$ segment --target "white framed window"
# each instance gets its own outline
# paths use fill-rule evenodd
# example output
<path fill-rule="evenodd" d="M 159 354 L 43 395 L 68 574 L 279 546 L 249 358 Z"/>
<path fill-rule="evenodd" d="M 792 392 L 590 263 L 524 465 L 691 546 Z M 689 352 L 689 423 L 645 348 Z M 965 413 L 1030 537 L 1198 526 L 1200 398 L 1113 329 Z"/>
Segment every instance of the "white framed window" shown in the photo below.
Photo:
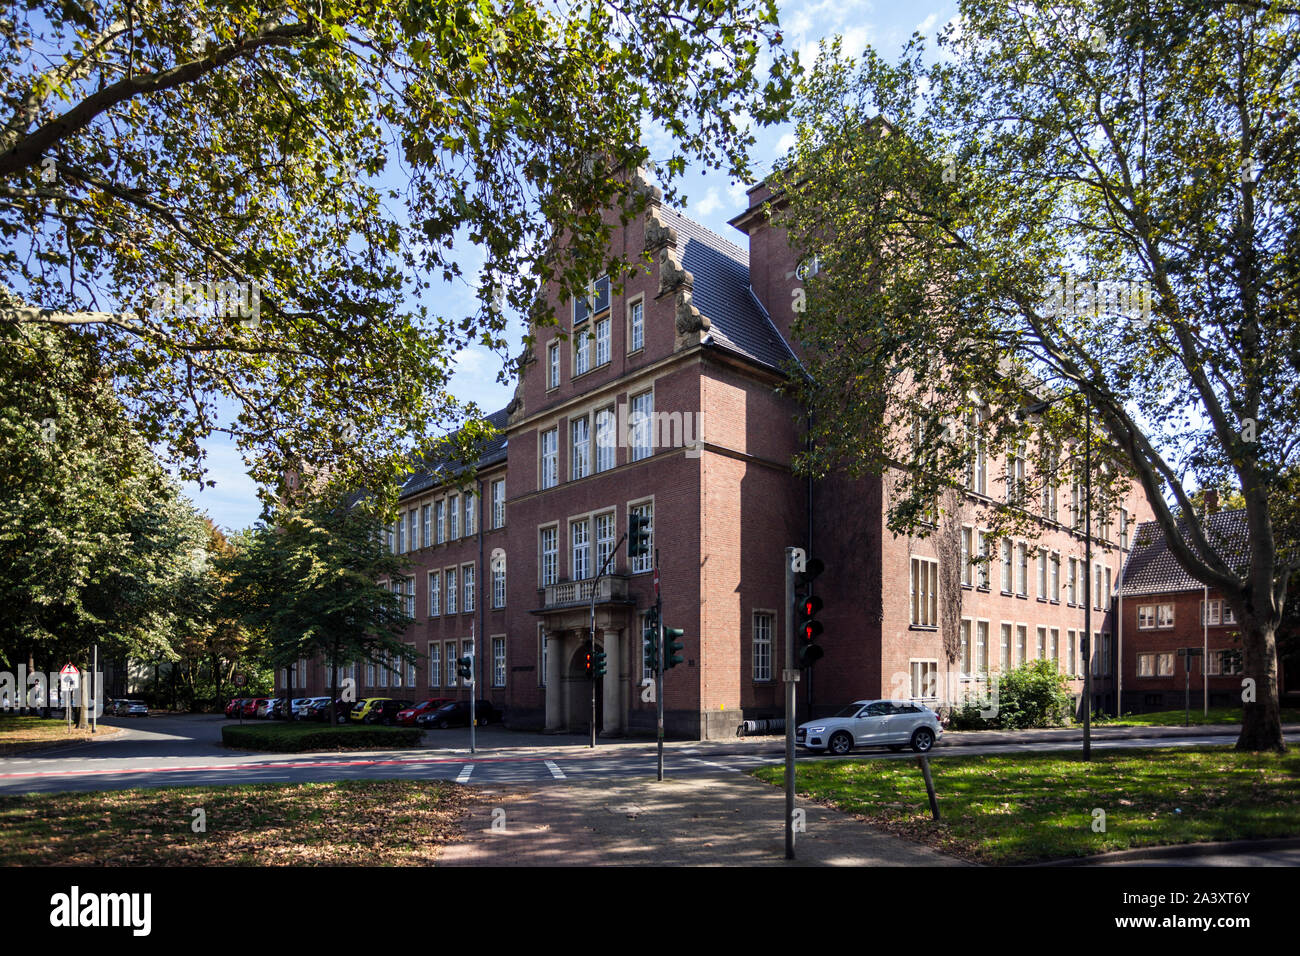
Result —
<path fill-rule="evenodd" d="M 1012 668 L 1012 624 L 1008 622 L 1002 622 L 1000 628 L 1000 653 L 999 658 L 1001 670 L 1005 673 Z"/>
<path fill-rule="evenodd" d="M 653 503 L 645 503 L 633 506 L 629 509 L 631 513 L 649 519 L 647 527 L 647 534 L 649 541 L 649 547 L 646 554 L 632 559 L 630 563 L 630 573 L 640 573 L 650 571 L 653 567 L 654 541 L 655 530 L 654 519 L 654 508 Z"/>
<path fill-rule="evenodd" d="M 755 612 L 753 616 L 753 631 L 752 640 L 753 680 L 757 682 L 772 681 L 772 643 L 774 624 L 774 615 L 769 612 Z"/>
<path fill-rule="evenodd" d="M 1008 539 L 1003 539 L 1001 543 L 1001 592 L 1010 595 L 1013 591 L 1013 543 Z"/>
<path fill-rule="evenodd" d="M 1109 610 L 1112 606 L 1113 601 L 1112 582 L 1112 569 L 1108 566 L 1104 568 L 1104 577 L 1105 581 L 1104 586 L 1103 599 L 1104 609 Z"/>
<path fill-rule="evenodd" d="M 1094 564 L 1093 571 L 1093 608 L 1099 610 L 1104 608 L 1105 604 L 1105 595 L 1103 589 L 1103 583 L 1102 566 L 1099 564 Z"/>
<path fill-rule="evenodd" d="M 405 579 L 404 584 L 405 609 L 408 617 L 414 618 L 416 610 L 415 579 L 413 576 Z"/>
<path fill-rule="evenodd" d="M 992 573 L 989 561 L 989 537 L 985 531 L 976 529 L 976 554 L 979 559 L 975 568 L 975 584 L 978 590 L 990 590 L 990 581 Z"/>
<path fill-rule="evenodd" d="M 434 504 L 435 518 L 435 523 L 436 543 L 441 544 L 445 542 L 445 500 L 439 500 Z"/>
<path fill-rule="evenodd" d="M 476 519 L 476 498 L 471 492 L 466 492 L 463 496 L 464 519 L 463 524 L 464 534 L 466 537 L 475 535 Z"/>
<path fill-rule="evenodd" d="M 610 280 L 608 276 L 604 276 L 591 283 L 587 290 L 585 295 L 575 297 L 573 301 L 573 325 L 575 329 L 593 316 L 600 316 L 610 309 Z"/>
<path fill-rule="evenodd" d="M 553 428 L 541 433 L 540 437 L 541 473 L 541 488 L 546 489 L 554 487 L 558 484 L 558 428 Z"/>
<path fill-rule="evenodd" d="M 612 573 L 614 563 L 610 558 L 613 553 L 616 538 L 615 531 L 615 513 L 607 512 L 596 516 L 596 558 L 594 570 L 598 573 L 601 568 L 606 567 L 606 560 L 610 561 L 608 565 Z"/>
<path fill-rule="evenodd" d="M 431 506 L 426 504 L 421 507 L 421 531 L 422 529 L 421 544 L 422 547 L 429 547 L 432 541 L 431 534 Z"/>
<path fill-rule="evenodd" d="M 967 441 L 970 449 L 966 474 L 968 490 L 980 495 L 987 495 L 987 451 L 986 442 L 981 424 L 987 417 L 982 410 L 967 416 Z"/>
<path fill-rule="evenodd" d="M 631 461 L 638 461 L 650 457 L 653 452 L 653 392 L 647 391 L 632 397 L 629 418 L 633 431 Z"/>
<path fill-rule="evenodd" d="M 1156 625 L 1155 620 L 1155 605 L 1139 605 L 1137 609 L 1137 625 L 1139 629 L 1154 629 Z"/>
<path fill-rule="evenodd" d="M 449 616 L 457 613 L 458 594 L 457 571 L 455 568 L 445 570 L 445 590 L 446 612 Z"/>
<path fill-rule="evenodd" d="M 471 563 L 462 566 L 463 606 L 464 612 L 468 613 L 475 610 L 475 565 Z"/>
<path fill-rule="evenodd" d="M 911 698 L 917 700 L 936 700 L 938 696 L 938 660 L 910 660 L 911 678 Z"/>
<path fill-rule="evenodd" d="M 644 348 L 644 302 L 638 299 L 628 305 L 629 343 L 628 352 L 634 352 Z"/>
<path fill-rule="evenodd" d="M 427 648 L 429 687 L 441 687 L 441 643 L 430 641 Z"/>
<path fill-rule="evenodd" d="M 376 664 L 377 687 L 386 689 L 388 686 L 388 681 L 390 670 L 388 664 L 388 654 L 385 652 L 380 655 L 380 659 Z"/>
<path fill-rule="evenodd" d="M 1095 632 L 1092 650 L 1093 658 L 1093 677 L 1109 677 L 1111 672 L 1111 661 L 1110 634 L 1106 632 Z"/>
<path fill-rule="evenodd" d="M 406 678 L 406 687 L 416 688 L 417 684 L 417 669 L 415 649 L 414 643 L 406 645 L 410 650 L 410 657 L 405 661 L 407 673 Z"/>
<path fill-rule="evenodd" d="M 376 669 L 373 661 L 367 661 L 366 668 L 366 686 L 373 689 L 376 685 Z"/>
<path fill-rule="evenodd" d="M 448 540 L 455 540 L 460 537 L 459 528 L 459 515 L 460 511 L 459 496 L 455 495 L 448 496 Z"/>
<path fill-rule="evenodd" d="M 458 681 L 457 668 L 457 644 L 453 641 L 445 642 L 445 686 L 450 688 L 456 686 Z"/>
<path fill-rule="evenodd" d="M 1056 665 L 1058 672 L 1060 663 L 1060 629 L 1056 627 L 1052 627 L 1049 631 L 1048 654 Z"/>
<path fill-rule="evenodd" d="M 1077 635 L 1075 629 L 1069 629 L 1067 632 L 1067 649 L 1066 674 L 1072 676 L 1078 673 L 1077 668 Z"/>
<path fill-rule="evenodd" d="M 441 571 L 430 571 L 428 575 L 429 599 L 429 608 L 428 613 L 430 617 L 441 615 Z"/>
<path fill-rule="evenodd" d="M 1208 626 L 1215 626 L 1236 624 L 1235 613 L 1229 603 L 1223 599 L 1210 599 L 1208 603 L 1209 616 L 1208 621 Z M 1201 625 L 1207 625 L 1207 603 L 1202 599 L 1200 605 Z"/>
<path fill-rule="evenodd" d="M 1028 658 L 1027 657 L 1028 650 L 1027 643 L 1027 625 L 1021 624 L 1016 626 L 1016 646 L 1017 660 L 1018 664 L 1024 664 Z"/>
<path fill-rule="evenodd" d="M 1017 585 L 1016 594 L 1021 597 L 1028 597 L 1028 592 L 1027 580 L 1028 576 L 1028 547 L 1023 541 L 1017 544 Z"/>
<path fill-rule="evenodd" d="M 931 627 L 938 627 L 938 560 L 919 557 L 911 557 L 910 562 L 910 622 L 912 626 Z"/>
<path fill-rule="evenodd" d="M 1241 651 L 1233 649 L 1213 650 L 1210 653 L 1207 674 L 1219 676 L 1239 675 L 1243 673 L 1243 664 Z"/>
<path fill-rule="evenodd" d="M 416 551 L 419 547 L 419 517 L 418 510 L 413 508 L 408 513 L 408 551 Z"/>
<path fill-rule="evenodd" d="M 590 421 L 588 417 L 584 416 L 571 420 L 570 425 L 571 439 L 570 443 L 571 457 L 570 480 L 575 480 L 583 478 L 590 474 L 591 466 L 591 446 Z"/>
<path fill-rule="evenodd" d="M 962 678 L 969 678 L 971 674 L 971 651 L 972 647 L 971 636 L 971 619 L 961 619 L 959 627 L 960 653 L 959 658 Z"/>
<path fill-rule="evenodd" d="M 497 530 L 505 526 L 505 479 L 497 479 L 492 482 L 491 488 L 492 510 L 492 527 Z"/>
<path fill-rule="evenodd" d="M 547 389 L 557 388 L 560 383 L 560 344 L 558 341 L 551 343 L 548 347 L 548 358 Z"/>
<path fill-rule="evenodd" d="M 1043 626 L 1037 626 L 1036 632 L 1035 659 L 1041 660 L 1047 658 L 1047 628 Z"/>
<path fill-rule="evenodd" d="M 615 411 L 611 408 L 604 408 L 595 413 L 595 442 L 596 446 L 595 463 L 595 472 L 603 472 L 615 468 L 617 443 Z"/>
<path fill-rule="evenodd" d="M 591 350 L 592 335 L 588 330 L 574 331 L 574 375 L 578 376 L 586 373 L 591 367 Z"/>
<path fill-rule="evenodd" d="M 1008 446 L 1005 467 L 1006 493 L 1006 503 L 1012 505 L 1020 504 L 1023 494 L 1025 479 L 1024 467 L 1025 463 L 1023 446 Z"/>
<path fill-rule="evenodd" d="M 1152 652 L 1137 654 L 1137 677 L 1173 677 L 1175 669 L 1174 664 L 1175 654 L 1166 652 Z"/>
<path fill-rule="evenodd" d="M 590 560 L 591 551 L 590 528 L 589 520 L 585 518 L 570 522 L 571 542 L 571 579 L 576 581 L 586 579 L 592 576 Z"/>
<path fill-rule="evenodd" d="M 506 687 L 506 638 L 502 636 L 494 636 L 492 640 L 492 687 Z"/>
<path fill-rule="evenodd" d="M 1079 563 L 1077 558 L 1071 557 L 1069 561 L 1067 584 L 1067 604 L 1070 606 L 1078 606 L 1078 577 Z"/>
<path fill-rule="evenodd" d="M 1037 599 L 1046 601 L 1048 598 L 1048 554 L 1046 549 L 1039 548 L 1037 558 Z"/>
<path fill-rule="evenodd" d="M 395 548 L 395 525 L 391 524 L 386 526 L 387 550 L 391 553 L 396 553 Z"/>
<path fill-rule="evenodd" d="M 598 367 L 609 363 L 611 359 L 611 323 L 609 318 L 597 320 L 595 324 L 595 365 Z"/>
<path fill-rule="evenodd" d="M 973 584 L 973 573 L 972 556 L 974 529 L 968 526 L 964 526 L 961 530 L 961 584 L 968 587 Z"/>
<path fill-rule="evenodd" d="M 506 571 L 504 562 L 498 562 L 492 566 L 492 606 L 496 609 L 504 608 L 506 604 Z"/>
<path fill-rule="evenodd" d="M 1171 603 L 1164 603 L 1156 605 L 1157 623 L 1157 627 L 1162 628 L 1172 628 L 1174 625 L 1174 605 Z"/>
<path fill-rule="evenodd" d="M 407 549 L 406 542 L 406 526 L 405 515 L 401 515 L 396 522 L 396 541 L 397 553 L 405 553 Z"/>
<path fill-rule="evenodd" d="M 1061 590 L 1061 558 L 1060 554 L 1054 552 L 1051 557 L 1050 574 L 1050 599 L 1052 603 L 1059 603 Z"/>
<path fill-rule="evenodd" d="M 539 538 L 541 583 L 543 587 L 555 584 L 558 574 L 557 569 L 558 547 L 558 529 L 553 526 L 540 529 Z"/>
<path fill-rule="evenodd" d="M 976 655 L 977 677 L 986 677 L 989 670 L 989 639 L 990 623 L 985 620 L 978 620 L 976 624 Z"/>

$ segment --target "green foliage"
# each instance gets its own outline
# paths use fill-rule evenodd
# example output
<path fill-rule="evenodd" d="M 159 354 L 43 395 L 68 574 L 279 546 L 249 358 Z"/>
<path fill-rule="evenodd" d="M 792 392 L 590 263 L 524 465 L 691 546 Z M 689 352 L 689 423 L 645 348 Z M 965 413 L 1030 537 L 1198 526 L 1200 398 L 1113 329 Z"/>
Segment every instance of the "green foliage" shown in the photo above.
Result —
<path fill-rule="evenodd" d="M 1060 673 L 1055 660 L 1040 659 L 1027 662 L 1000 676 L 998 684 L 998 704 L 997 725 L 1005 729 L 1017 729 L 1065 726 L 1071 722 L 1072 705 L 1066 676 Z"/>
<path fill-rule="evenodd" d="M 652 159 L 641 138 L 643 123 L 667 132 L 653 161 L 669 183 L 695 160 L 747 177 L 751 119 L 763 125 L 779 117 L 794 65 L 782 48 L 774 0 L 656 1 L 557 7 L 534 0 L 495 4 L 446 0 L 233 4 L 211 0 L 110 1 L 99 4 L 42 4 L 38 16 L 12 9 L 0 31 L 0 96 L 7 111 L 0 126 L 0 323 L 86 327 L 149 443 L 165 447 L 187 475 L 198 473 L 202 438 L 228 429 L 253 461 L 255 478 L 273 489 L 290 465 L 314 475 L 332 471 L 347 486 L 384 489 L 401 469 L 410 448 L 474 411 L 448 393 L 451 360 L 467 344 L 495 349 L 509 374 L 506 305 L 534 319 L 543 283 L 554 277 L 571 293 L 608 269 L 606 207 L 637 209 L 645 193 L 630 171 Z M 426 302 L 435 282 L 479 281 L 474 315 L 436 315 Z"/>
<path fill-rule="evenodd" d="M 775 214 L 795 245 L 820 263 L 793 326 L 806 351 L 796 390 L 814 412 L 813 450 L 797 460 L 807 473 L 877 473 L 902 464 L 888 519 L 895 531 L 917 530 L 923 510 L 945 488 L 963 488 L 972 449 L 979 442 L 995 456 L 1024 441 L 1032 458 L 1020 499 L 1006 502 L 991 478 L 985 512 L 995 535 L 1016 524 L 1028 534 L 1030 504 L 1043 486 L 1064 484 L 1079 469 L 1086 421 L 1092 420 L 1094 480 L 1103 506 L 1135 474 L 1179 565 L 1229 597 L 1244 624 L 1245 673 L 1257 681 L 1259 702 L 1248 705 L 1242 745 L 1279 748 L 1275 639 L 1289 576 L 1300 564 L 1300 447 L 1293 424 L 1300 419 L 1300 311 L 1294 268 L 1300 232 L 1300 120 L 1294 107 L 1300 86 L 1300 17 L 1293 11 L 1247 4 L 1188 5 L 1172 0 L 1133 5 L 1090 0 L 1024 5 L 962 0 L 958 20 L 940 34 L 941 57 L 929 56 L 917 36 L 893 65 L 869 49 L 857 65 L 829 47 L 799 91 L 797 148 L 768 181 L 787 201 Z M 1249 519 L 1248 569 L 1227 557 L 1237 548 L 1210 534 L 1190 499 L 1195 487 L 1238 488 Z M 1016 414 L 1041 398 L 1054 402 L 1040 417 Z"/>
<path fill-rule="evenodd" d="M 229 747 L 276 752 L 300 752 L 314 750 L 350 750 L 415 748 L 421 745 L 423 731 L 412 728 L 395 728 L 357 725 L 334 726 L 311 724 L 285 724 L 268 722 L 239 725 L 228 724 L 222 727 L 223 744 Z"/>

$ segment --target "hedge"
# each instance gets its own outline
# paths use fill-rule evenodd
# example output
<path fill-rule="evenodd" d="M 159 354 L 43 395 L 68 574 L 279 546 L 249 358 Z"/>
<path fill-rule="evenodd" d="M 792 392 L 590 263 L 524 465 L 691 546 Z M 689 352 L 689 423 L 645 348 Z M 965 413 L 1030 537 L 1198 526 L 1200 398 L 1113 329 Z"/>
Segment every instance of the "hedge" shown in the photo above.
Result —
<path fill-rule="evenodd" d="M 271 722 L 264 724 L 226 725 L 222 727 L 223 744 L 228 747 L 277 752 L 299 752 L 317 750 L 359 750 L 415 748 L 421 746 L 423 730 L 412 728 L 398 728 L 368 725 L 334 727 L 310 724 L 287 724 Z"/>

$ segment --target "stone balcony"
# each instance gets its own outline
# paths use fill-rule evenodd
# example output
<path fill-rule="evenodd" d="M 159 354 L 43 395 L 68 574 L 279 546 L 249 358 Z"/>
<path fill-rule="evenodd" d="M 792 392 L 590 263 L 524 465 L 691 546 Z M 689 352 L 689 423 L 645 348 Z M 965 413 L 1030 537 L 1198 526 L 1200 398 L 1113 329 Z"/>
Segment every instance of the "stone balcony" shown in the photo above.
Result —
<path fill-rule="evenodd" d="M 628 594 L 628 577 L 620 575 L 600 577 L 598 584 L 595 578 L 589 578 L 576 581 L 561 582 L 543 587 L 543 601 L 542 610 L 556 610 L 590 605 L 594 587 L 596 605 L 615 603 L 631 603 Z"/>

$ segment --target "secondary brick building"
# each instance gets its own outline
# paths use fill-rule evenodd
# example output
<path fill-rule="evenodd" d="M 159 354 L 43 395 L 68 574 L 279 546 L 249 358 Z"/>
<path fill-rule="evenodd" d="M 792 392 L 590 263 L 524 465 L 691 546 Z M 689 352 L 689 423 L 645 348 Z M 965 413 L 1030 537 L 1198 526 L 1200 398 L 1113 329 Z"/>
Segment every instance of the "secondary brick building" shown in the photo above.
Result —
<path fill-rule="evenodd" d="M 929 537 L 894 536 L 885 525 L 885 478 L 811 483 L 794 475 L 789 462 L 802 441 L 802 411 L 777 390 L 792 359 L 790 305 L 802 271 L 784 236 L 761 215 L 771 196 L 763 185 L 750 191 L 750 208 L 734 220 L 743 246 L 715 234 L 656 201 L 642 219 L 613 227 L 618 252 L 652 254 L 653 265 L 625 278 L 621 293 L 604 276 L 584 302 L 551 297 L 560 326 L 540 328 L 509 408 L 492 416 L 503 436 L 485 450 L 470 484 L 451 488 L 416 473 L 402 490 L 392 547 L 411 558 L 409 574 L 392 586 L 405 596 L 413 622 L 407 640 L 422 657 L 415 668 L 357 667 L 360 695 L 466 697 L 452 662 L 474 642 L 481 693 L 505 712 L 509 726 L 576 731 L 590 726 L 591 682 L 582 675 L 594 588 L 596 643 L 607 654 L 607 673 L 597 689 L 597 726 L 605 734 L 649 733 L 654 727 L 654 705 L 642 699 L 642 620 L 655 598 L 651 560 L 630 562 L 619 542 L 632 511 L 650 518 L 659 555 L 665 623 L 686 629 L 685 662 L 665 676 L 666 725 L 671 735 L 705 738 L 733 736 L 741 720 L 780 714 L 785 609 L 782 550 L 793 544 L 821 557 L 825 656 L 802 686 L 801 713 L 822 712 L 863 696 L 904 696 L 940 703 L 1027 659 L 1053 657 L 1067 675 L 1082 675 L 1083 602 L 1094 601 L 1096 703 L 1113 702 L 1113 595 L 1132 525 L 1150 514 L 1137 494 L 1098 524 L 1092 572 L 1083 564 L 1081 489 L 1064 486 L 1031 507 L 1045 517 L 1033 538 L 993 541 L 979 525 L 979 507 L 1005 492 L 1005 462 L 989 448 L 977 451 L 965 495 L 955 494 Z M 324 666 L 304 661 L 294 686 L 324 694 Z M 611 554 L 612 574 L 595 584 L 597 571 Z"/>

